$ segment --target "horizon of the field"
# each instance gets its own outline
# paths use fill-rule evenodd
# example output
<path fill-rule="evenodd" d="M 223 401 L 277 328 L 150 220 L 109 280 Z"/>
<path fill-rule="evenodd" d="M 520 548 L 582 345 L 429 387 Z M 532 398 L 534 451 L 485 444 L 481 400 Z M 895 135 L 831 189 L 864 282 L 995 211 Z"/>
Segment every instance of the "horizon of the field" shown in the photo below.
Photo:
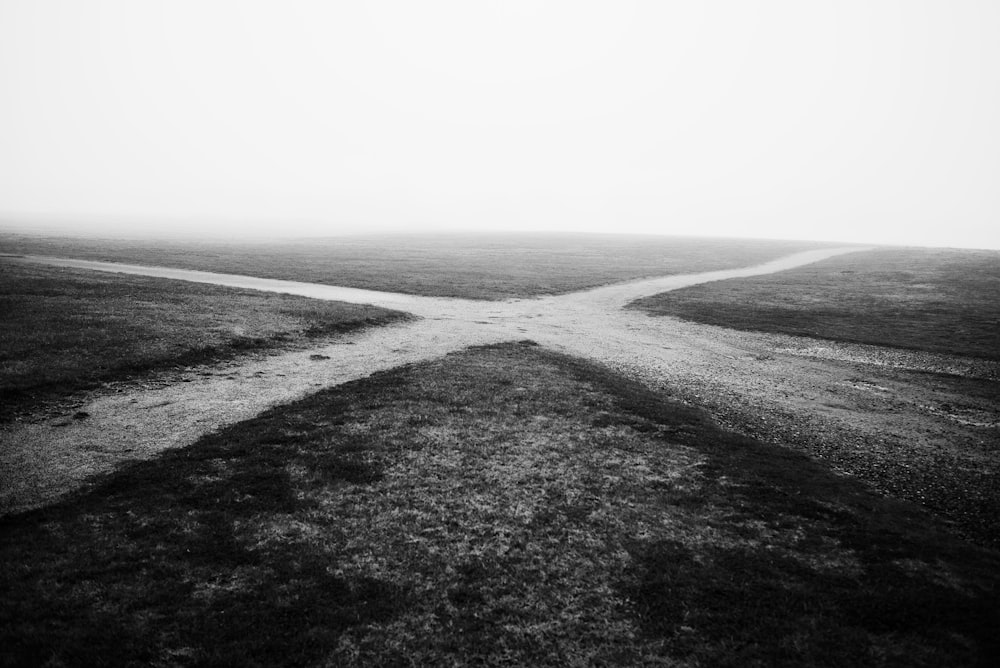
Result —
<path fill-rule="evenodd" d="M 461 227 L 441 225 L 397 226 L 325 225 L 291 226 L 279 231 L 281 224 L 270 221 L 251 221 L 241 229 L 241 220 L 203 221 L 197 228 L 192 220 L 152 217 L 109 217 L 110 223 L 101 224 L 88 217 L 84 220 L 62 217 L 0 216 L 0 234 L 17 235 L 44 238 L 74 238 L 84 240 L 227 243 L 250 243 L 255 244 L 301 242 L 346 238 L 397 238 L 411 236 L 465 238 L 486 237 L 642 237 L 720 240 L 748 240 L 887 247 L 900 247 L 1000 251 L 1000 238 L 977 243 L 959 239 L 950 242 L 877 236 L 864 238 L 847 235 L 788 235 L 730 231 L 696 230 L 666 226 L 663 230 L 626 228 L 620 229 L 575 229 L 564 227 Z"/>

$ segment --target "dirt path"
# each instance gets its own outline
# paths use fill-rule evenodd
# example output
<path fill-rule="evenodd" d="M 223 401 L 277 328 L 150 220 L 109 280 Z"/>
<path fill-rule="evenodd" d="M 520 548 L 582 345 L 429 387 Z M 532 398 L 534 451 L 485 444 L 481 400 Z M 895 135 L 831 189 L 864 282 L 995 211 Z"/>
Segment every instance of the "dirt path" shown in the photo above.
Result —
<path fill-rule="evenodd" d="M 492 302 L 424 297 L 193 271 L 45 258 L 27 260 L 80 268 L 141 274 L 386 306 L 420 315 L 421 320 L 363 332 L 308 351 L 273 355 L 247 362 L 190 371 L 183 381 L 163 387 L 130 387 L 120 394 L 98 393 L 82 409 L 91 416 L 83 421 L 59 417 L 6 426 L 0 436 L 0 513 L 40 506 L 127 459 L 151 457 L 165 448 L 188 445 L 202 435 L 313 391 L 406 363 L 437 357 L 470 345 L 529 338 L 555 349 L 599 361 L 687 401 L 707 406 L 727 425 L 752 435 L 785 442 L 826 458 L 837 468 L 867 479 L 887 493 L 920 501 L 958 521 L 977 509 L 951 506 L 942 487 L 956 481 L 935 481 L 934 473 L 945 458 L 969 471 L 980 471 L 1000 420 L 995 403 L 974 400 L 947 383 L 930 384 L 916 371 L 955 369 L 969 378 L 997 375 L 997 365 L 979 367 L 955 358 L 773 335 L 739 332 L 621 309 L 635 298 L 705 282 L 784 270 L 857 249 L 812 250 L 751 268 L 642 280 L 552 297 Z M 871 468 L 895 450 L 918 455 L 918 471 L 880 473 Z M 996 485 L 995 472 L 987 479 L 970 472 L 974 483 Z"/>

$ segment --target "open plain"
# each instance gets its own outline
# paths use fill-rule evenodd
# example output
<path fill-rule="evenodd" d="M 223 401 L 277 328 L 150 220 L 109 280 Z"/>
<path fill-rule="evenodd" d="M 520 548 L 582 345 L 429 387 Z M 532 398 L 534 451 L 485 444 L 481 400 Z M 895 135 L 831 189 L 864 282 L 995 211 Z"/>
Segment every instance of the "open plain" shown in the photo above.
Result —
<path fill-rule="evenodd" d="M 799 251 L 823 247 L 823 243 L 748 239 L 716 239 L 644 235 L 530 234 L 433 234 L 429 233 L 247 242 L 131 241 L 116 239 L 86 239 L 7 234 L 0 235 L 0 247 L 8 254 L 38 255 L 236 274 L 251 274 L 257 277 L 417 295 L 492 300 L 565 293 L 612 283 L 671 274 L 689 273 L 754 265 Z"/>
<path fill-rule="evenodd" d="M 638 299 L 700 284 L 782 272 L 830 258 L 863 258 L 867 249 L 823 247 L 751 267 L 628 281 L 564 294 L 488 301 L 372 291 L 275 279 L 51 258 L 12 258 L 4 262 L 128 273 L 372 305 L 417 316 L 338 336 L 308 349 L 273 352 L 112 383 L 56 410 L 2 425 L 2 507 L 15 514 L 3 528 L 24 546 L 9 548 L 5 588 L 22 579 L 18 614 L 49 619 L 28 604 L 53 577 L 76 603 L 82 637 L 110 642 L 105 619 L 80 599 L 88 586 L 118 587 L 116 615 L 135 606 L 156 618 L 187 619 L 156 640 L 144 622 L 116 621 L 115 633 L 130 639 L 121 657 L 175 663 L 223 663 L 242 652 L 299 663 L 437 662 L 462 656 L 503 663 L 576 663 L 783 664 L 970 665 L 996 651 L 988 631 L 996 622 L 998 476 L 996 359 L 723 328 L 622 308 Z M 171 595 L 143 577 L 115 585 L 114 575 L 74 581 L 72 554 L 48 563 L 41 556 L 59 535 L 108 560 L 112 543 L 185 585 Z M 193 636 L 185 626 L 238 605 L 265 619 L 284 614 L 277 630 L 241 646 L 239 628 L 261 624 L 256 618 L 220 623 L 220 640 Z M 81 652 L 72 623 L 14 631 L 24 653 L 42 657 L 46 641 Z M 201 557 L 160 553 L 172 535 Z M 936 605 L 941 615 L 915 616 L 912 609 Z M 329 601 L 306 591 L 327 586 Z"/>

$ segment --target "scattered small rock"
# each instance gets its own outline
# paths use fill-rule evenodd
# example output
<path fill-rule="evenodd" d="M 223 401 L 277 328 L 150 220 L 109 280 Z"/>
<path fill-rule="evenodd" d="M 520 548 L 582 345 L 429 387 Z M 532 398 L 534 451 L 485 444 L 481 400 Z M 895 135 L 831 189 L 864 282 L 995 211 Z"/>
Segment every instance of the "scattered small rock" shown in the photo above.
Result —
<path fill-rule="evenodd" d="M 326 360 L 330 359 L 330 357 L 325 355 L 319 354 L 311 354 L 309 358 L 316 361 L 322 360 Z"/>

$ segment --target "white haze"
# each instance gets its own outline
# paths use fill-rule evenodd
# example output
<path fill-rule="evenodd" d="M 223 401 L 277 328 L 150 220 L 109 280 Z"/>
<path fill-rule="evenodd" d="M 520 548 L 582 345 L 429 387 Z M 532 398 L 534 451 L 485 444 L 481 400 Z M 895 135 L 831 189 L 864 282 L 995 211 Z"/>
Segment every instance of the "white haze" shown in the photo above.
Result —
<path fill-rule="evenodd" d="M 2 0 L 0 4 L 0 223 L 4 228 L 130 234 L 230 235 L 311 235 L 398 230 L 552 230 L 777 237 L 1000 248 L 1000 3 L 995 0 L 573 1 L 472 0 L 391 2 Z"/>

